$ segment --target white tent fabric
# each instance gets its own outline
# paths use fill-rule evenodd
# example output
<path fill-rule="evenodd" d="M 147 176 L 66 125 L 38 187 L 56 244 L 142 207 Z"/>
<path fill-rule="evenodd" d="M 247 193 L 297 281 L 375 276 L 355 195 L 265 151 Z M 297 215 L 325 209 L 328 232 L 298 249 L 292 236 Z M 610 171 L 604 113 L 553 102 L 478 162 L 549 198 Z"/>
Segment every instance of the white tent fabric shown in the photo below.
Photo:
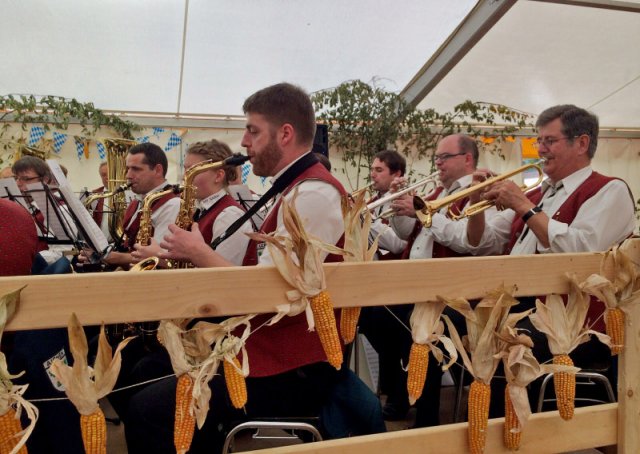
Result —
<path fill-rule="evenodd" d="M 432 107 L 440 111 L 448 111 L 455 105 L 467 99 L 500 103 L 535 115 L 551 105 L 570 103 L 591 110 L 599 116 L 601 126 L 621 128 L 640 128 L 640 12 L 613 11 L 599 8 L 528 1 L 518 1 L 419 104 L 419 108 Z"/>
<path fill-rule="evenodd" d="M 101 109 L 121 111 L 240 115 L 243 100 L 259 88 L 285 80 L 299 85 L 309 91 L 332 87 L 351 79 L 371 80 L 375 78 L 389 90 L 400 91 L 430 55 L 441 45 L 474 5 L 474 0 L 401 0 L 390 2 L 383 0 L 318 1 L 302 0 L 117 0 L 108 2 L 65 0 L 52 3 L 46 0 L 6 0 L 3 4 L 3 25 L 0 29 L 0 46 L 5 63 L 0 81 L 0 93 L 54 94 L 93 102 Z"/>

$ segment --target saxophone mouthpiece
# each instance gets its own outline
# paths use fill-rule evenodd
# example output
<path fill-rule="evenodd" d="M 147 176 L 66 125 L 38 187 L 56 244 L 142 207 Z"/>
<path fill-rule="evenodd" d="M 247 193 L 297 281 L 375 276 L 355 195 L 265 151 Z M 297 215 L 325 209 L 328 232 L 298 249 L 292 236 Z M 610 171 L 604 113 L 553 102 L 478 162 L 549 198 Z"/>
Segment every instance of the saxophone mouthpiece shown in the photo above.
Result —
<path fill-rule="evenodd" d="M 224 160 L 225 165 L 230 165 L 235 166 L 242 165 L 242 164 L 250 159 L 249 156 L 247 156 L 239 154 L 234 154 Z"/>

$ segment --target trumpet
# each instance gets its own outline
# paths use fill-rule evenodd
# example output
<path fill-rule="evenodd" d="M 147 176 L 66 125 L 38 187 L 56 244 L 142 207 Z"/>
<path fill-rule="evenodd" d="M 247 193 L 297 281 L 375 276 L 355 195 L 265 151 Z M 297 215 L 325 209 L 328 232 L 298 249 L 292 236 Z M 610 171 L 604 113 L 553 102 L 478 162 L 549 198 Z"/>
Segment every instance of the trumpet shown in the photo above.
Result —
<path fill-rule="evenodd" d="M 537 164 L 527 164 L 509 172 L 489 178 L 482 182 L 438 200 L 428 202 L 417 196 L 413 200 L 417 218 L 421 221 L 424 226 L 428 228 L 431 226 L 433 214 L 439 212 L 443 207 L 448 207 L 449 216 L 454 220 L 459 220 L 466 217 L 470 217 L 480 213 L 494 206 L 496 202 L 485 200 L 469 206 L 460 213 L 455 213 L 452 208 L 454 203 L 488 187 L 496 182 L 505 180 L 531 169 L 538 171 L 538 178 L 535 184 L 527 185 L 521 185 L 520 188 L 524 193 L 533 189 L 542 183 L 544 176 L 541 167 Z"/>
<path fill-rule="evenodd" d="M 370 183 L 362 188 L 357 189 L 351 192 L 349 196 L 351 199 L 355 199 L 361 194 L 371 190 L 371 189 L 374 185 L 374 183 Z"/>
<path fill-rule="evenodd" d="M 439 185 L 438 172 L 436 171 L 428 176 L 394 193 L 388 195 L 372 202 L 366 206 L 366 210 L 371 211 L 409 193 L 424 187 L 432 183 L 433 187 L 424 197 L 426 197 Z M 394 209 L 387 209 L 376 218 L 381 219 L 387 219 L 394 216 Z"/>

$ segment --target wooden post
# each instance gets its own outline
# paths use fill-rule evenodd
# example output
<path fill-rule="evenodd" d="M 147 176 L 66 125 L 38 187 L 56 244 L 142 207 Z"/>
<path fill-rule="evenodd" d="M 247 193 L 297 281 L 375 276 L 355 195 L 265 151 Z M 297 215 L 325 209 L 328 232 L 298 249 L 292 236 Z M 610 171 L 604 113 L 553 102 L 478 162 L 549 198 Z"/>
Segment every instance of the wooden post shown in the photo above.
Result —
<path fill-rule="evenodd" d="M 640 340 L 640 303 L 629 306 L 630 307 L 625 319 L 625 338 L 623 352 L 619 355 L 618 400 L 619 404 L 618 419 L 618 454 L 637 454 L 640 446 Z"/>

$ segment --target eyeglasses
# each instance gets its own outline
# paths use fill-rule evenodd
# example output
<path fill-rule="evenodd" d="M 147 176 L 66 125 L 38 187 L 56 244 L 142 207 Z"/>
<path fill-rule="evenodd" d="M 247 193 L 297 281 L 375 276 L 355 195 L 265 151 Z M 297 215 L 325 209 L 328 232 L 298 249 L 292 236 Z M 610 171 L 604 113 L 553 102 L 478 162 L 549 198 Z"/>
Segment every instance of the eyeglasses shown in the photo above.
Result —
<path fill-rule="evenodd" d="M 434 161 L 445 161 L 454 157 L 459 156 L 466 154 L 466 152 L 460 152 L 458 153 L 444 153 L 439 155 L 435 155 L 434 157 Z"/>
<path fill-rule="evenodd" d="M 572 140 L 580 136 L 567 137 L 565 136 L 566 137 L 556 138 L 552 138 L 548 137 L 544 138 L 545 139 L 539 137 L 535 139 L 534 145 L 537 149 L 538 148 L 542 145 L 547 149 L 551 148 L 554 144 L 562 140 Z"/>
<path fill-rule="evenodd" d="M 39 176 L 27 177 L 29 176 L 14 176 L 15 180 L 18 181 L 28 183 L 35 180 L 40 179 L 42 178 Z"/>

